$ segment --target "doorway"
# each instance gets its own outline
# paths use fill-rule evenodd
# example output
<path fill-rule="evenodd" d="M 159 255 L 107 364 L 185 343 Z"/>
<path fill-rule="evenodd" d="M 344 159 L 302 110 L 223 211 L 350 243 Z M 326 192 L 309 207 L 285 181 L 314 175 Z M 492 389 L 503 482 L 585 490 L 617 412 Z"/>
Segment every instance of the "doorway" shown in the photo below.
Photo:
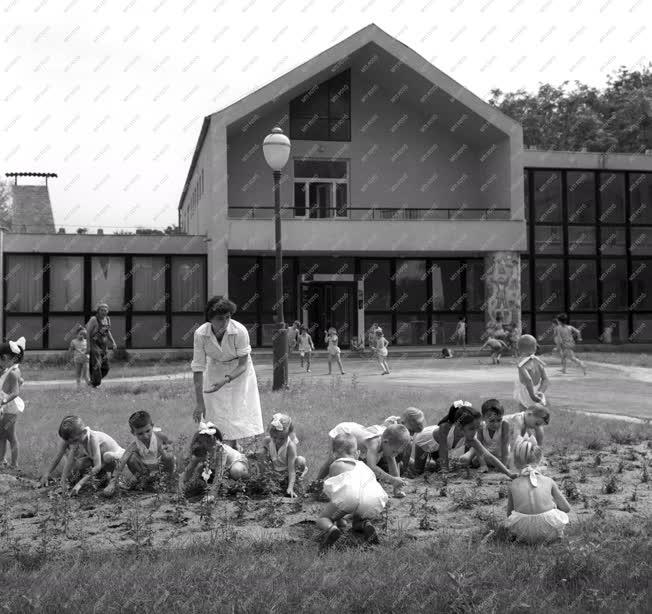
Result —
<path fill-rule="evenodd" d="M 350 348 L 351 340 L 356 335 L 357 321 L 357 291 L 355 282 L 313 282 L 304 286 L 310 299 L 305 306 L 303 318 L 307 317 L 307 324 L 316 348 L 324 349 L 326 347 L 325 334 L 329 327 L 334 327 L 338 331 L 339 343 L 340 348 Z"/>

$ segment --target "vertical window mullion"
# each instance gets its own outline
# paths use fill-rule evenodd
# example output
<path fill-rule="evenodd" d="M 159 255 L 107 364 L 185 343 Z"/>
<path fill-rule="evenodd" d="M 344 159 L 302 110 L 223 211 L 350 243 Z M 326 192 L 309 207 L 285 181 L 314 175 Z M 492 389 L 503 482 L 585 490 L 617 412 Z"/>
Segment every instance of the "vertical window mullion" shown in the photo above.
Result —
<path fill-rule="evenodd" d="M 165 301 L 166 333 L 166 343 L 167 347 L 171 347 L 173 342 L 172 331 L 172 255 L 165 255 L 165 279 L 164 283 Z M 205 278 L 204 282 L 205 286 L 205 297 L 207 290 L 207 282 Z M 204 271 L 208 271 L 205 264 Z"/>
<path fill-rule="evenodd" d="M 133 257 L 129 255 L 124 258 L 125 273 L 124 277 L 125 281 L 124 290 L 123 288 L 125 302 L 123 308 L 125 312 L 125 327 L 127 334 L 125 341 L 125 345 L 127 349 L 131 349 L 133 345 L 132 342 L 133 305 Z"/>
<path fill-rule="evenodd" d="M 632 281 L 633 266 L 631 252 L 631 204 L 630 179 L 631 175 L 628 171 L 625 175 L 625 225 L 626 256 L 627 288 L 627 310 L 628 332 L 628 341 L 634 332 L 633 323 L 633 313 L 632 309 L 633 297 L 633 279 Z"/>
<path fill-rule="evenodd" d="M 595 236 L 596 280 L 597 286 L 596 290 L 597 304 L 597 310 L 598 338 L 604 329 L 602 304 L 603 300 L 601 274 L 602 276 L 601 255 L 602 234 L 601 232 L 600 213 L 602 205 L 600 195 L 599 184 L 601 180 L 600 171 L 595 171 L 594 176 L 594 181 L 595 217 Z"/>
<path fill-rule="evenodd" d="M 426 328 L 428 337 L 426 343 L 428 345 L 432 345 L 432 324 L 433 320 L 432 315 L 433 307 L 432 302 L 433 292 L 432 269 L 432 258 L 426 258 L 426 281 L 427 287 L 426 294 L 428 307 L 426 309 Z"/>
<path fill-rule="evenodd" d="M 390 261 L 390 280 L 391 282 L 390 287 L 391 329 L 390 334 L 394 344 L 396 339 L 394 337 L 397 325 L 397 318 L 395 306 L 396 300 L 396 259 L 392 258 Z"/>
<path fill-rule="evenodd" d="M 569 278 L 568 230 L 567 199 L 567 170 L 560 171 L 561 177 L 562 221 L 562 273 L 563 291 L 564 295 L 563 299 L 563 312 L 570 315 L 569 302 L 570 289 Z"/>
<path fill-rule="evenodd" d="M 50 278 L 50 254 L 44 254 L 42 262 L 42 269 L 43 273 L 42 280 L 42 296 L 43 300 L 42 305 L 42 319 L 43 341 L 43 349 L 49 349 L 49 316 L 51 279 Z"/>
<path fill-rule="evenodd" d="M 92 257 L 86 254 L 83 258 L 83 304 L 85 323 L 89 320 L 93 311 L 92 298 Z"/>

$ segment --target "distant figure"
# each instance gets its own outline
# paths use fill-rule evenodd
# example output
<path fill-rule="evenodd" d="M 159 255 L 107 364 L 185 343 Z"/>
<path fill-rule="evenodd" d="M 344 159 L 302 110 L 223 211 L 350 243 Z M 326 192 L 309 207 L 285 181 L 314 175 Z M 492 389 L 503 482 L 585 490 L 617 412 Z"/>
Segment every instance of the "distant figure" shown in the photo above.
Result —
<path fill-rule="evenodd" d="M 602 342 L 606 344 L 611 344 L 613 341 L 613 333 L 616 327 L 616 322 L 612 322 L 605 326 L 602 337 Z"/>
<path fill-rule="evenodd" d="M 301 363 L 301 367 L 303 368 L 305 358 L 306 370 L 309 374 L 311 371 L 311 355 L 315 348 L 311 335 L 309 334 L 306 326 L 301 326 L 298 338 L 298 347 Z"/>
<path fill-rule="evenodd" d="M 387 360 L 389 343 L 385 337 L 381 328 L 376 328 L 376 336 L 374 350 L 382 375 L 389 374 L 390 371 Z"/>
<path fill-rule="evenodd" d="M 287 335 L 288 349 L 288 354 L 297 349 L 298 339 L 299 334 L 301 325 L 300 322 L 295 320 L 292 325 L 288 329 Z"/>
<path fill-rule="evenodd" d="M 367 334 L 368 342 L 369 347 L 373 349 L 374 348 L 376 347 L 376 332 L 379 327 L 377 323 L 373 323 L 369 329 Z"/>
<path fill-rule="evenodd" d="M 336 329 L 334 327 L 330 327 L 326 334 L 325 340 L 327 344 L 328 362 L 328 373 L 332 375 L 332 361 L 336 360 L 342 375 L 344 374 L 341 357 L 341 351 L 338 345 L 338 337 Z"/>
<path fill-rule="evenodd" d="M 461 345 L 465 350 L 466 344 L 466 326 L 467 328 L 466 319 L 464 316 L 460 316 L 454 333 L 454 337 L 458 346 Z"/>
<path fill-rule="evenodd" d="M 77 328 L 76 335 L 71 341 L 69 349 L 70 356 L 75 368 L 75 375 L 78 389 L 83 378 L 87 385 L 90 384 L 89 371 L 89 352 L 86 329 L 80 324 Z"/>
<path fill-rule="evenodd" d="M 520 355 L 524 357 L 518 364 L 518 375 L 514 387 L 514 397 L 518 402 L 521 409 L 526 409 L 532 405 L 537 403 L 546 404 L 546 399 L 544 394 L 548 387 L 549 381 L 545 369 L 545 363 L 535 355 L 537 344 L 536 339 L 530 335 L 523 335 L 519 338 L 518 345 L 518 350 Z"/>
<path fill-rule="evenodd" d="M 109 308 L 107 304 L 102 303 L 97 306 L 96 313 L 89 320 L 86 327 L 89 343 L 90 365 L 89 363 L 91 385 L 98 388 L 108 373 L 110 368 L 108 355 L 109 343 L 112 345 L 113 350 L 117 350 L 117 345 L 111 333 L 111 323 L 109 315 Z"/>
<path fill-rule="evenodd" d="M 574 349 L 576 342 L 581 341 L 581 332 L 576 328 L 568 324 L 568 317 L 564 312 L 557 317 L 559 323 L 558 332 L 562 366 L 561 372 L 565 374 L 568 360 L 578 365 L 586 376 L 586 368 L 583 362 L 576 357 L 574 353 Z"/>
<path fill-rule="evenodd" d="M 490 337 L 481 348 L 482 350 L 488 347 L 491 351 L 492 364 L 500 364 L 500 359 L 503 353 L 509 349 L 507 345 L 503 340 L 492 337 Z"/>

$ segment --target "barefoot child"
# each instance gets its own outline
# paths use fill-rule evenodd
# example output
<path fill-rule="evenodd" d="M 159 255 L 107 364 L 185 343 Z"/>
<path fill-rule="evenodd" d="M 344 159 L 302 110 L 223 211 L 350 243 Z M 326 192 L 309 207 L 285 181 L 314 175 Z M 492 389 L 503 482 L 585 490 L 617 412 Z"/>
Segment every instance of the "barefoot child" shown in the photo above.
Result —
<path fill-rule="evenodd" d="M 104 489 L 103 494 L 110 497 L 114 494 L 117 484 L 126 464 L 134 479 L 128 482 L 130 486 L 140 485 L 144 488 L 152 487 L 158 478 L 165 476 L 169 482 L 175 470 L 176 460 L 170 449 L 171 441 L 160 429 L 154 426 L 150 414 L 145 411 L 138 411 L 129 416 L 129 426 L 134 439 L 122 456 L 110 481 L 108 486 Z"/>
<path fill-rule="evenodd" d="M 41 478 L 40 482 L 41 486 L 46 486 L 50 476 L 65 455 L 65 460 L 61 478 L 61 488 L 65 491 L 68 486 L 68 478 L 72 476 L 76 483 L 69 494 L 73 496 L 79 493 L 84 484 L 93 477 L 100 476 L 108 478 L 125 451 L 115 440 L 105 433 L 98 431 L 94 431 L 84 425 L 83 421 L 77 416 L 67 416 L 61 422 L 58 433 L 61 441 L 55 458 Z"/>
<path fill-rule="evenodd" d="M 510 485 L 508 496 L 506 525 L 509 531 L 521 541 L 529 543 L 540 543 L 553 541 L 562 537 L 564 528 L 569 522 L 567 512 L 571 511 L 568 502 L 552 479 L 541 474 L 537 468 L 542 456 L 541 450 L 530 436 L 518 439 L 514 452 L 514 462 L 520 474 Z"/>
<path fill-rule="evenodd" d="M 0 376 L 0 463 L 4 465 L 7 442 L 11 450 L 11 469 L 18 469 L 19 446 L 16 434 L 16 424 L 18 415 L 24 411 L 25 403 L 20 397 L 20 387 L 24 382 L 18 365 L 22 361 L 25 347 L 25 338 L 21 337 L 16 342 L 12 341 L 0 344 L 0 368 L 2 372 Z"/>
<path fill-rule="evenodd" d="M 558 315 L 557 319 L 559 323 L 558 329 L 559 345 L 561 357 L 561 372 L 565 374 L 568 360 L 578 365 L 586 376 L 586 368 L 583 362 L 576 357 L 573 349 L 577 341 L 581 341 L 581 332 L 576 328 L 568 324 L 568 316 L 564 313 Z"/>
<path fill-rule="evenodd" d="M 480 349 L 482 350 L 488 347 L 491 351 L 492 364 L 500 364 L 500 359 L 503 352 L 509 349 L 507 345 L 503 340 L 492 337 L 490 337 Z"/>
<path fill-rule="evenodd" d="M 179 489 L 189 501 L 199 501 L 211 491 L 211 485 L 215 484 L 215 476 L 226 477 L 236 480 L 248 478 L 249 472 L 248 459 L 241 453 L 222 442 L 222 434 L 212 422 L 205 423 L 201 422 L 190 443 L 191 456 L 179 480 Z"/>
<path fill-rule="evenodd" d="M 370 521 L 379 516 L 385 507 L 388 500 L 388 496 L 367 464 L 357 459 L 358 454 L 356 438 L 352 434 L 341 433 L 334 437 L 332 453 L 335 460 L 329 465 L 328 476 L 324 483 L 323 490 L 330 502 L 323 510 L 316 524 L 323 534 L 321 547 L 326 548 L 333 545 L 342 534 L 341 529 L 345 516 L 352 515 L 352 530 L 362 533 L 368 543 L 376 544 L 379 540 L 374 526 Z"/>
<path fill-rule="evenodd" d="M 80 387 L 82 378 L 83 378 L 86 384 L 90 384 L 89 371 L 88 367 L 89 363 L 89 353 L 86 330 L 83 325 L 78 325 L 76 332 L 76 336 L 71 340 L 69 351 L 71 359 L 75 368 L 75 372 L 77 387 Z"/>
<path fill-rule="evenodd" d="M 330 327 L 327 332 L 326 336 L 328 359 L 328 373 L 332 374 L 332 361 L 336 360 L 342 375 L 344 374 L 341 358 L 341 351 L 338 345 L 338 337 L 336 329 L 332 327 Z"/>
<path fill-rule="evenodd" d="M 454 333 L 454 337 L 458 346 L 461 345 L 464 350 L 466 349 L 466 319 L 464 316 L 460 316 Z"/>
<path fill-rule="evenodd" d="M 301 369 L 304 365 L 304 357 L 306 362 L 306 370 L 309 374 L 311 371 L 311 355 L 315 348 L 311 335 L 309 334 L 306 326 L 301 326 L 298 338 L 298 346 L 301 362 Z"/>
<path fill-rule="evenodd" d="M 275 413 L 268 428 L 268 435 L 263 442 L 263 448 L 259 453 L 259 457 L 269 460 L 282 483 L 282 488 L 289 497 L 293 498 L 297 496 L 294 490 L 297 479 L 301 479 L 307 471 L 306 458 L 297 455 L 297 448 L 298 440 L 295 433 L 293 422 L 287 414 Z"/>
<path fill-rule="evenodd" d="M 405 481 L 400 477 L 396 458 L 410 442 L 410 436 L 406 427 L 402 425 L 393 425 L 386 427 L 376 426 L 366 428 L 359 424 L 351 422 L 345 422 L 339 424 L 328 433 L 332 442 L 340 434 L 352 435 L 356 440 L 361 460 L 363 459 L 378 479 L 388 481 L 394 488 L 394 497 L 401 498 L 406 496 L 402 489 L 405 485 Z M 317 479 L 322 479 L 327 475 L 330 466 L 334 459 L 331 455 L 320 471 Z M 387 473 L 378 465 L 383 459 L 388 469 Z"/>
<path fill-rule="evenodd" d="M 514 389 L 514 397 L 518 402 L 521 409 L 525 409 L 535 403 L 546 404 L 546 399 L 544 394 L 548 387 L 549 381 L 545 369 L 545 363 L 535 355 L 537 344 L 536 339 L 530 335 L 523 335 L 519 338 L 518 345 L 518 350 L 520 355 L 525 356 L 518 363 L 518 376 L 515 382 Z"/>
<path fill-rule="evenodd" d="M 507 465 L 509 461 L 509 446 L 511 434 L 511 430 L 510 423 L 503 420 L 504 413 L 504 409 L 501 403 L 496 399 L 489 399 L 482 404 L 481 411 L 483 419 L 480 430 L 478 432 L 478 439 L 485 447 L 490 452 L 504 464 Z M 481 472 L 488 472 L 488 465 L 484 458 L 480 457 L 478 460 L 479 467 Z M 472 460 L 475 460 L 475 454 L 472 454 Z"/>
<path fill-rule="evenodd" d="M 390 372 L 387 360 L 389 343 L 385 337 L 381 328 L 376 328 L 376 334 L 374 352 L 375 352 L 382 375 L 389 374 Z"/>
<path fill-rule="evenodd" d="M 519 437 L 524 436 L 529 433 L 534 435 L 537 443 L 541 447 L 543 447 L 543 427 L 549 425 L 550 413 L 546 406 L 539 404 L 533 404 L 525 410 L 517 413 L 505 415 L 502 421 L 509 425 L 510 433 L 510 449 L 513 451 L 515 444 Z"/>

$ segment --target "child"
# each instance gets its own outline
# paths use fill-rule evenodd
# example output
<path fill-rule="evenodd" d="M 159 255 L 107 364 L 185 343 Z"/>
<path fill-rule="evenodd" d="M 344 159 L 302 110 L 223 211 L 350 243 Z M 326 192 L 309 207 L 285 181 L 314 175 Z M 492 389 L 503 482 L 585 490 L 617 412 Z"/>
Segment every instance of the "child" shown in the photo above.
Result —
<path fill-rule="evenodd" d="M 511 434 L 510 423 L 503 420 L 504 413 L 504 409 L 501 403 L 496 399 L 489 399 L 482 404 L 481 410 L 483 421 L 480 429 L 478 433 L 478 439 L 485 447 L 490 452 L 504 464 L 508 464 L 509 460 L 509 446 Z M 479 461 L 480 472 L 488 472 L 488 467 L 484 458 L 480 456 Z"/>
<path fill-rule="evenodd" d="M 519 338 L 518 345 L 519 354 L 525 357 L 518 364 L 518 376 L 515 382 L 514 391 L 514 397 L 519 403 L 520 409 L 525 409 L 534 403 L 546 404 L 545 392 L 548 388 L 549 382 L 545 369 L 545 363 L 535 355 L 537 344 L 536 339 L 530 335 L 523 335 Z"/>
<path fill-rule="evenodd" d="M 376 335 L 374 351 L 376 355 L 381 371 L 381 375 L 389 374 L 390 372 L 387 360 L 389 343 L 385 337 L 381 328 L 376 328 Z"/>
<path fill-rule="evenodd" d="M 270 460 L 275 471 L 283 483 L 283 488 L 288 496 L 292 498 L 297 496 L 294 490 L 297 479 L 301 479 L 307 471 L 306 458 L 297 455 L 297 448 L 298 440 L 295 433 L 293 422 L 287 414 L 275 413 L 268 428 L 268 435 L 263 442 L 263 447 L 258 455 L 264 459 Z"/>
<path fill-rule="evenodd" d="M 602 342 L 606 344 L 613 344 L 613 333 L 616 327 L 616 323 L 613 322 L 606 325 L 603 332 L 602 338 Z"/>
<path fill-rule="evenodd" d="M 333 440 L 333 456 L 335 460 L 329 465 L 328 478 L 324 481 L 323 490 L 330 502 L 324 509 L 316 524 L 323 533 L 322 548 L 331 547 L 342 534 L 340 528 L 346 515 L 352 515 L 352 529 L 361 532 L 368 543 L 377 544 L 379 540 L 374 526 L 370 521 L 381 514 L 388 500 L 388 495 L 377 481 L 373 471 L 363 462 L 357 460 L 358 452 L 356 439 L 352 434 L 340 433 Z"/>
<path fill-rule="evenodd" d="M 458 456 L 463 466 L 469 466 L 473 452 L 495 467 L 501 472 L 510 477 L 516 477 L 502 462 L 487 450 L 480 442 L 477 437 L 477 432 L 480 428 L 482 417 L 481 413 L 472 407 L 469 402 L 458 400 L 451 405 L 447 416 L 438 423 L 438 428 L 433 430 L 432 436 L 437 445 L 435 450 L 438 454 L 442 472 L 448 472 L 449 468 L 448 460 L 450 455 Z M 465 453 L 466 448 L 470 449 Z"/>
<path fill-rule="evenodd" d="M 507 345 L 503 340 L 492 337 L 490 337 L 480 349 L 482 350 L 488 347 L 491 351 L 492 364 L 500 364 L 500 359 L 503 352 L 509 349 Z"/>
<path fill-rule="evenodd" d="M 391 416 L 384 420 L 383 425 L 385 427 L 396 424 L 402 424 L 408 429 L 410 436 L 412 436 L 423 431 L 425 424 L 425 417 L 422 411 L 415 407 L 408 407 L 402 414 L 401 416 Z"/>
<path fill-rule="evenodd" d="M 176 460 L 170 449 L 172 441 L 157 428 L 153 424 L 150 414 L 145 411 L 138 411 L 129 416 L 129 426 L 134 439 L 122 456 L 110 481 L 108 486 L 104 489 L 103 494 L 110 497 L 114 494 L 117 483 L 126 464 L 135 480 L 129 484 L 134 487 L 138 483 L 145 487 L 153 485 L 160 474 L 166 474 L 168 481 L 175 471 Z"/>
<path fill-rule="evenodd" d="M 61 478 L 61 488 L 65 491 L 68 484 L 68 479 L 72 473 L 76 474 L 74 478 L 77 482 L 70 492 L 72 496 L 77 494 L 88 480 L 95 476 L 109 477 L 125 451 L 115 440 L 105 433 L 98 431 L 94 431 L 84 425 L 83 421 L 77 416 L 67 416 L 61 422 L 58 433 L 61 440 L 57 453 L 49 468 L 42 476 L 40 482 L 41 486 L 46 486 L 50 475 L 58 465 L 62 458 L 66 456 Z"/>
<path fill-rule="evenodd" d="M 543 426 L 549 425 L 550 415 L 549 409 L 541 404 L 533 404 L 524 411 L 512 414 L 505 415 L 502 421 L 509 425 L 510 431 L 510 448 L 513 449 L 518 438 L 524 436 L 528 433 L 534 434 L 538 445 L 543 448 Z"/>
<path fill-rule="evenodd" d="M 564 312 L 557 317 L 559 323 L 558 330 L 560 354 L 561 354 L 561 372 L 565 374 L 568 360 L 578 365 L 586 376 L 586 368 L 583 362 L 576 357 L 573 349 L 575 345 L 576 341 L 581 341 L 581 334 L 578 329 L 568 324 L 568 317 Z"/>
<path fill-rule="evenodd" d="M 552 318 L 552 325 L 553 341 L 554 345 L 553 352 L 555 351 L 561 355 L 561 352 L 559 330 L 560 323 L 558 318 Z"/>
<path fill-rule="evenodd" d="M 454 337 L 458 346 L 461 344 L 464 350 L 466 346 L 466 319 L 464 316 L 460 316 L 454 333 Z"/>
<path fill-rule="evenodd" d="M 448 348 L 444 347 L 443 349 L 442 347 L 442 353 L 441 357 L 445 359 L 451 358 L 454 356 L 453 355 L 452 351 Z"/>
<path fill-rule="evenodd" d="M 215 476 L 228 477 L 234 480 L 246 479 L 249 474 L 249 466 L 247 458 L 240 452 L 223 443 L 223 435 L 212 422 L 200 422 L 198 431 L 194 434 L 190 444 L 191 456 L 179 480 L 179 489 L 189 501 L 199 501 L 210 492 L 210 487 L 215 481 Z"/>
<path fill-rule="evenodd" d="M 518 341 L 520 334 L 516 323 L 511 323 L 509 330 L 509 335 L 508 339 L 510 348 L 511 348 L 513 357 L 518 358 L 519 357 L 518 346 Z"/>
<path fill-rule="evenodd" d="M 541 474 L 537 468 L 542 456 L 541 450 L 530 437 L 526 436 L 517 442 L 514 452 L 514 462 L 521 475 L 510 484 L 507 506 L 507 529 L 519 540 L 534 544 L 556 540 L 562 538 L 564 528 L 569 522 L 567 514 L 570 510 L 570 505 L 559 489 L 554 480 Z"/>
<path fill-rule="evenodd" d="M 78 325 L 76 331 L 76 337 L 71 340 L 69 350 L 70 356 L 74 365 L 76 378 L 77 387 L 80 388 L 82 377 L 87 384 L 90 384 L 89 372 L 88 368 L 89 362 L 89 355 L 86 330 L 83 325 Z"/>
<path fill-rule="evenodd" d="M 0 368 L 2 372 L 0 376 L 0 463 L 5 464 L 6 445 L 8 441 L 11 451 L 11 469 L 18 469 L 19 447 L 15 429 L 18 415 L 24 411 L 25 403 L 20 397 L 20 387 L 24 382 L 18 365 L 22 360 L 26 343 L 25 338 L 21 336 L 18 340 L 0 344 Z"/>
<path fill-rule="evenodd" d="M 306 361 L 306 369 L 309 374 L 311 371 L 311 354 L 314 350 L 314 344 L 311 335 L 309 334 L 306 326 L 301 326 L 298 338 L 298 346 L 302 369 L 304 365 L 304 357 Z"/>
<path fill-rule="evenodd" d="M 328 357 L 328 373 L 332 374 L 332 362 L 335 358 L 343 376 L 344 372 L 341 359 L 341 351 L 338 345 L 338 337 L 336 329 L 332 327 L 330 327 L 327 332 L 326 337 Z"/>
<path fill-rule="evenodd" d="M 328 433 L 332 442 L 340 434 L 352 435 L 356 440 L 361 459 L 365 461 L 378 479 L 384 479 L 394 487 L 394 497 L 401 498 L 406 496 L 402 489 L 405 487 L 405 482 L 400 476 L 396 458 L 410 443 L 410 436 L 406 427 L 402 425 L 393 425 L 386 427 L 376 426 L 366 428 L 359 424 L 351 422 L 345 422 L 339 424 Z M 326 476 L 333 461 L 333 457 L 330 457 L 321 469 L 317 479 L 322 479 Z M 388 471 L 384 471 L 379 465 L 381 460 L 385 461 Z"/>

